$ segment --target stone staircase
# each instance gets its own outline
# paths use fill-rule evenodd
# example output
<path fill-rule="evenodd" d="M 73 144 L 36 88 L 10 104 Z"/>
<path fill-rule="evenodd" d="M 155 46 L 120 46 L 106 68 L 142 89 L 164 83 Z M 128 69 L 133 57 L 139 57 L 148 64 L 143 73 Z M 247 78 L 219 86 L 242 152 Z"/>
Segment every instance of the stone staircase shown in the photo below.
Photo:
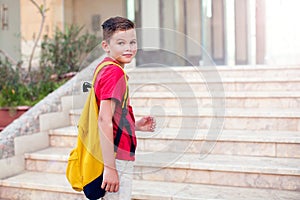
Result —
<path fill-rule="evenodd" d="M 222 67 L 212 68 L 175 67 L 155 68 L 142 68 L 129 71 L 130 81 L 131 100 L 137 120 L 140 116 L 152 114 L 157 118 L 157 130 L 153 133 L 146 133 L 138 132 L 138 147 L 134 178 L 132 200 L 163 200 L 167 199 L 178 200 L 229 200 L 251 199 L 296 200 L 300 198 L 300 67 L 294 66 L 273 67 L 269 66 L 248 66 Z M 83 193 L 73 192 L 64 175 L 69 152 L 76 145 L 76 126 L 84 99 L 84 95 L 62 97 L 62 113 L 50 113 L 41 117 L 48 129 L 49 139 L 49 148 L 34 152 L 24 154 L 26 170 L 22 173 L 0 181 L 0 199 L 45 199 L 84 199 Z M 60 127 L 50 127 L 59 119 Z M 67 113 L 67 117 L 58 117 Z"/>

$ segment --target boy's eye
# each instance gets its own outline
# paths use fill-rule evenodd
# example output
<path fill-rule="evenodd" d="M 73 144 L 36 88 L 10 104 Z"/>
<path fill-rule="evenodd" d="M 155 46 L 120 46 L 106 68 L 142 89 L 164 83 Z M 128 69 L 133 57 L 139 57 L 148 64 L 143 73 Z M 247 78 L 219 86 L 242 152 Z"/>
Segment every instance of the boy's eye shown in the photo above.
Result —
<path fill-rule="evenodd" d="M 124 45 L 126 43 L 122 42 L 117 43 L 120 45 Z"/>
<path fill-rule="evenodd" d="M 136 41 L 131 41 L 130 43 L 131 45 L 135 45 L 136 43 Z"/>

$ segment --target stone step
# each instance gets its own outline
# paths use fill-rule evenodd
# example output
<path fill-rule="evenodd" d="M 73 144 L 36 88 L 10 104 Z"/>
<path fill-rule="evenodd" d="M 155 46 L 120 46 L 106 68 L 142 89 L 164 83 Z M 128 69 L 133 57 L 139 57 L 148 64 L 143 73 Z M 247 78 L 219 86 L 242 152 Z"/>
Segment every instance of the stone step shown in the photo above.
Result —
<path fill-rule="evenodd" d="M 138 76 L 131 76 L 129 80 L 129 83 L 179 83 L 208 83 L 206 84 L 215 83 L 230 83 L 239 82 L 243 83 L 268 82 L 298 82 L 300 81 L 299 76 L 291 75 L 293 76 L 258 76 L 260 75 L 255 76 L 251 76 L 231 77 L 209 76 L 208 77 L 200 75 L 199 76 L 196 74 L 192 74 L 192 77 L 187 77 L 187 78 L 180 76 L 174 76 L 170 73 L 166 72 L 166 76 L 160 76 L 160 74 L 154 74 L 151 78 L 148 73 L 145 78 L 141 78 Z"/>
<path fill-rule="evenodd" d="M 57 129 L 50 130 L 49 135 L 50 139 L 49 140 L 50 142 L 50 146 L 55 147 L 75 147 L 77 142 L 77 127 L 75 126 L 67 126 L 69 127 L 65 127 Z"/>
<path fill-rule="evenodd" d="M 193 67 L 186 66 L 182 67 L 172 67 L 164 66 L 166 67 L 146 68 L 138 68 L 127 70 L 128 75 L 132 78 L 139 80 L 151 79 L 158 78 L 170 78 L 168 77 L 177 78 L 189 78 L 189 79 L 193 78 L 214 77 L 218 76 L 222 78 L 239 77 L 247 78 L 252 77 L 294 77 L 296 78 L 300 76 L 300 66 L 232 66 L 234 67 L 226 66 L 202 67 L 193 66 Z"/>
<path fill-rule="evenodd" d="M 200 130 L 186 129 L 182 130 L 178 129 L 167 128 L 165 129 L 157 129 L 154 133 L 142 132 L 137 132 L 138 142 L 137 151 L 151 151 L 174 152 L 181 152 L 205 154 L 208 153 L 213 154 L 236 155 L 261 156 L 274 157 L 296 158 L 300 158 L 300 152 L 298 151 L 300 148 L 300 132 L 286 131 L 248 131 L 244 130 L 240 131 L 236 130 L 224 130 L 221 132 L 216 131 Z M 68 127 L 52 130 L 50 134 L 50 144 L 54 147 L 67 147 L 72 148 L 76 146 L 77 138 L 77 130 L 75 126 Z"/>
<path fill-rule="evenodd" d="M 130 80 L 129 78 L 130 90 L 131 92 L 142 91 L 148 92 L 155 91 L 170 91 L 174 93 L 181 91 L 189 91 L 193 92 L 204 91 L 209 91 L 213 92 L 222 91 L 294 91 L 300 91 L 300 69 L 298 66 L 269 68 L 263 67 L 252 67 L 254 66 L 244 68 L 240 66 L 232 68 L 224 67 L 214 69 L 202 68 L 200 72 L 196 67 L 164 68 L 158 68 L 136 69 L 129 72 Z"/>
<path fill-rule="evenodd" d="M 161 181 L 150 181 L 134 180 L 133 185 L 132 200 L 198 200 L 239 200 L 243 199 L 248 200 L 260 200 L 264 199 L 277 200 L 300 200 L 300 192 L 265 189 L 249 188 L 234 187 L 230 187 L 207 185 L 198 184 L 180 183 L 169 182 Z"/>
<path fill-rule="evenodd" d="M 151 152 L 157 151 L 162 152 L 179 152 L 204 154 L 229 155 L 257 156 L 268 157 L 297 158 L 300 158 L 300 132 L 295 132 L 283 131 L 279 132 L 271 131 L 249 131 L 225 130 L 221 132 L 216 131 L 200 130 L 195 131 L 190 129 L 178 130 L 180 129 L 165 129 L 159 130 L 153 133 L 137 132 L 138 142 L 138 151 L 142 152 L 146 151 Z"/>
<path fill-rule="evenodd" d="M 12 200 L 38 200 L 36 199 L 51 200 L 55 199 L 64 200 L 81 200 L 85 199 L 83 194 L 75 191 L 71 188 L 64 174 L 60 174 L 41 172 L 25 172 L 18 175 L 0 181 L 0 198 Z"/>
<path fill-rule="evenodd" d="M 253 118 L 291 118 L 296 118 L 300 117 L 300 109 L 283 109 L 279 110 L 269 109 L 253 109 L 251 108 L 247 109 L 233 108 L 229 109 L 223 108 L 188 108 L 185 110 L 180 110 L 177 108 L 171 107 L 164 110 L 160 113 L 156 112 L 157 116 L 161 116 L 165 115 L 168 116 L 191 117 L 226 117 L 230 118 L 235 117 L 248 118 L 246 117 Z M 139 116 L 140 115 L 149 115 L 152 108 L 141 107 L 133 108 L 135 114 Z M 75 117 L 79 117 L 83 109 L 76 109 L 70 111 L 70 116 L 74 115 Z M 165 108 L 160 107 L 161 110 Z"/>
<path fill-rule="evenodd" d="M 132 200 L 182 200 L 238 200 L 242 199 L 253 200 L 270 199 L 293 200 L 298 200 L 300 197 L 300 192 L 278 190 L 234 187 L 228 187 L 208 185 L 183 183 L 152 181 L 133 180 Z M 35 199 L 51 200 L 55 199 L 64 200 L 70 199 L 75 200 L 81 200 L 86 199 L 83 194 L 73 191 L 63 174 L 42 173 L 36 172 L 25 172 L 21 174 L 1 181 L 0 188 L 0 198 L 4 200 L 37 200 Z"/>
<path fill-rule="evenodd" d="M 29 171 L 43 172 L 52 173 L 65 173 L 67 164 L 68 157 L 71 151 L 71 148 L 57 147 L 50 147 L 43 150 L 37 151 L 38 152 L 27 153 L 24 155 L 25 159 L 25 169 Z"/>
<path fill-rule="evenodd" d="M 186 108 L 193 107 L 203 108 L 212 107 L 216 102 L 220 102 L 225 101 L 226 108 L 263 108 L 261 109 L 270 108 L 291 108 L 300 107 L 300 94 L 295 92 L 288 91 L 280 92 L 227 92 L 222 94 L 220 93 L 212 94 L 208 92 L 199 92 L 195 93 L 189 92 L 180 92 L 174 93 L 171 91 L 165 91 L 163 92 L 140 92 L 132 93 L 130 97 L 131 103 L 134 107 L 142 107 L 161 106 L 165 108 L 172 107 L 182 107 Z"/>
<path fill-rule="evenodd" d="M 300 113 L 298 109 L 251 109 L 253 108 L 245 109 L 233 108 L 229 109 L 223 108 L 199 108 L 195 107 L 190 109 L 186 108 L 179 109 L 177 108 L 164 108 L 160 106 L 155 106 L 151 108 L 135 108 L 134 112 L 137 119 L 146 115 L 152 115 L 156 117 L 158 128 L 189 128 L 212 129 L 239 130 L 281 130 L 296 131 L 300 130 Z"/>
<path fill-rule="evenodd" d="M 151 152 L 138 152 L 136 157 L 135 174 L 135 179 L 140 180 L 160 181 L 181 182 L 203 184 L 260 188 L 265 188 L 289 190 L 295 190 L 300 191 L 300 167 L 299 169 L 300 158 L 279 158 L 257 157 L 221 155 L 203 154 L 193 154 L 182 152 L 173 153 L 167 152 L 153 151 Z M 57 150 L 57 148 L 50 148 L 46 150 L 26 155 L 26 160 L 31 160 L 27 166 L 27 170 L 38 171 L 46 173 L 60 173 L 64 175 L 69 152 L 72 149 L 68 148 Z"/>
<path fill-rule="evenodd" d="M 242 187 L 253 188 L 276 189 L 281 190 L 300 191 L 300 169 L 299 167 L 300 159 L 275 158 L 217 155 L 207 155 L 179 153 L 145 152 L 143 152 L 137 156 L 135 167 L 135 179 L 139 180 L 152 181 L 174 182 L 183 183 L 206 184 L 213 185 Z"/>
<path fill-rule="evenodd" d="M 130 96 L 131 104 L 135 107 L 147 107 L 156 105 L 166 107 L 201 107 L 213 107 L 216 102 L 225 103 L 226 108 L 281 108 L 291 108 L 300 107 L 300 94 L 294 91 L 260 92 L 256 91 L 244 92 L 240 92 L 212 93 L 208 91 L 198 92 L 191 92 L 179 91 L 174 93 L 173 91 L 149 92 L 141 92 L 137 91 L 135 92 L 131 92 Z M 86 93 L 81 95 L 68 96 L 63 98 L 63 108 L 66 110 L 79 109 L 83 107 L 86 97 Z"/>
<path fill-rule="evenodd" d="M 155 116 L 158 128 L 184 128 L 207 129 L 219 129 L 223 128 L 226 130 L 271 130 L 278 131 L 276 130 L 300 131 L 300 113 L 299 109 L 260 109 L 246 108 L 248 109 L 234 108 L 229 109 L 221 108 L 181 108 L 183 109 L 175 108 L 164 108 L 160 106 L 149 107 L 151 108 L 140 107 L 134 108 L 134 112 L 137 119 L 143 116 L 148 115 Z M 71 125 L 76 125 L 82 110 L 79 109 L 70 111 L 70 121 Z"/>
<path fill-rule="evenodd" d="M 70 121 L 69 120 L 69 113 L 68 111 L 64 111 L 62 112 L 53 112 L 42 114 L 39 117 L 39 121 L 40 131 L 47 131 L 51 129 L 56 128 L 63 127 L 69 125 Z"/>
<path fill-rule="evenodd" d="M 88 93 L 85 93 L 75 94 L 75 91 L 73 95 L 65 96 L 64 95 L 61 99 L 61 104 L 62 110 L 68 110 L 66 111 L 73 109 L 78 109 L 83 108 Z"/>
<path fill-rule="evenodd" d="M 134 82 L 129 80 L 129 87 L 131 92 L 137 92 L 135 91 L 144 92 L 150 92 L 157 91 L 155 92 L 168 91 L 176 92 L 183 91 L 192 91 L 190 92 L 207 91 L 216 92 L 221 91 L 225 92 L 232 91 L 240 92 L 249 91 L 295 91 L 295 92 L 300 90 L 300 80 L 257 80 L 233 79 L 231 80 L 224 80 L 216 82 L 208 82 L 197 80 L 177 81 L 173 80 L 167 81 L 163 80 L 159 80 L 155 81 L 156 80 L 146 81 L 148 80 L 140 81 L 136 81 Z"/>

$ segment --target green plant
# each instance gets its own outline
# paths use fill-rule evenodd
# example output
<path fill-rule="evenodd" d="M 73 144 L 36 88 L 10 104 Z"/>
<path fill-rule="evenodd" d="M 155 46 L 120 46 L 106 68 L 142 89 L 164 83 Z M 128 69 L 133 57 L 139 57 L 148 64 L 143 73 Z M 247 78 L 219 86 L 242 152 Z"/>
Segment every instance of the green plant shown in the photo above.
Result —
<path fill-rule="evenodd" d="M 3 107 L 11 107 L 15 106 L 19 103 L 24 101 L 23 98 L 23 94 L 25 89 L 27 88 L 23 88 L 21 83 L 20 76 L 19 68 L 17 66 L 13 67 L 11 63 L 5 58 L 4 60 L 0 59 L 0 92 L 1 90 L 0 97 L 0 106 Z"/>
<path fill-rule="evenodd" d="M 80 65 L 90 51 L 99 43 L 100 39 L 93 35 L 87 33 L 85 34 L 80 34 L 83 29 L 73 25 L 69 27 L 67 27 L 64 33 L 57 29 L 53 39 L 52 39 L 45 35 L 42 45 L 42 50 L 40 62 L 40 67 L 34 70 L 27 70 L 22 68 L 22 63 L 12 63 L 5 54 L 5 59 L 0 57 L 0 107 L 8 107 L 12 108 L 18 106 L 32 106 L 63 84 L 67 80 L 66 75 L 70 72 L 77 72 L 81 67 Z"/>
<path fill-rule="evenodd" d="M 45 78 L 44 72 L 39 71 L 34 71 L 30 72 L 30 76 L 35 77 L 34 81 L 29 81 L 25 79 L 19 67 L 20 66 L 13 66 L 9 63 L 7 59 L 4 60 L 0 59 L 0 107 L 7 107 L 12 108 L 18 106 L 32 106 L 42 99 L 51 92 L 58 88 L 62 84 L 64 83 L 64 80 L 58 81 L 50 80 Z"/>
<path fill-rule="evenodd" d="M 13 68 L 11 63 L 9 62 L 7 58 L 3 59 L 2 60 L 0 56 L 0 89 L 1 91 L 3 87 L 7 85 L 12 85 L 19 81 L 19 73 L 18 68 L 16 69 Z"/>
<path fill-rule="evenodd" d="M 65 32 L 63 32 L 58 29 L 57 28 L 53 39 L 52 39 L 47 36 L 45 36 L 42 43 L 42 47 L 40 65 L 44 69 L 46 69 L 51 72 L 57 74 L 59 78 L 64 74 L 70 72 L 76 72 L 80 70 L 82 61 L 86 58 L 87 54 L 96 47 L 99 43 L 100 39 L 93 35 L 88 33 L 84 34 L 80 34 L 84 27 L 79 27 L 75 25 L 65 27 Z"/>
<path fill-rule="evenodd" d="M 27 99 L 28 97 L 28 88 L 27 88 L 23 85 L 20 84 L 16 84 L 12 86 L 6 86 L 3 88 L 2 88 L 0 96 L 0 106 L 3 107 L 10 107 L 10 108 L 22 105 L 26 105 L 31 106 L 31 103 L 29 99 Z"/>

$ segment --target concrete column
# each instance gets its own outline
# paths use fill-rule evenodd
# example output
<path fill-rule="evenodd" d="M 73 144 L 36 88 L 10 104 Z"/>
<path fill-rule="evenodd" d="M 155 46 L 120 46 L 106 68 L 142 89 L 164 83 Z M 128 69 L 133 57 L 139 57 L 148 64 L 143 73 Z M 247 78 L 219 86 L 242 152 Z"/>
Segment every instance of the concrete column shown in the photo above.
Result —
<path fill-rule="evenodd" d="M 175 34 L 175 50 L 177 55 L 181 55 L 185 57 L 186 59 L 186 35 L 185 28 L 186 22 L 186 18 L 184 9 L 184 1 L 182 0 L 176 0 L 174 1 L 175 7 L 175 26 L 177 32 L 179 32 Z M 184 64 L 183 62 L 182 64 Z"/>
<path fill-rule="evenodd" d="M 201 10 L 200 1 L 187 1 L 186 26 L 187 24 L 187 37 L 192 38 L 193 41 L 199 45 L 192 44 L 187 43 L 187 55 L 190 56 L 199 56 L 201 53 L 201 49 L 199 49 L 199 46 L 201 42 L 201 35 L 200 31 L 201 29 L 199 25 L 201 25 Z"/>
<path fill-rule="evenodd" d="M 126 5 L 127 9 L 126 11 L 127 15 L 127 18 L 133 21 L 135 21 L 135 1 L 133 0 L 127 0 L 126 4 L 128 5 Z"/>
<path fill-rule="evenodd" d="M 204 66 L 213 64 L 211 59 L 212 55 L 211 36 L 211 28 L 212 8 L 212 0 L 202 0 L 202 6 L 201 4 L 202 12 L 202 24 L 201 22 L 202 27 L 201 28 L 202 32 L 201 36 L 202 36 L 201 40 L 202 54 L 202 59 L 199 64 Z"/>
<path fill-rule="evenodd" d="M 256 0 L 248 0 L 247 5 L 247 19 L 248 39 L 247 37 L 248 41 L 248 64 L 253 65 L 257 64 L 256 63 Z"/>
<path fill-rule="evenodd" d="M 162 10 L 161 15 L 162 13 L 161 20 L 161 26 L 163 29 L 167 29 L 162 32 L 162 48 L 165 49 L 175 51 L 177 47 L 176 46 L 176 32 L 172 30 L 176 30 L 175 15 L 175 9 L 174 0 L 163 0 L 162 3 Z"/>
<path fill-rule="evenodd" d="M 230 66 L 235 65 L 235 11 L 234 7 L 235 3 L 235 0 L 225 0 L 224 8 L 225 10 L 225 54 L 225 63 Z"/>
<path fill-rule="evenodd" d="M 256 14 L 255 12 L 256 18 L 256 63 L 259 64 L 267 64 L 266 61 L 266 55 L 267 51 L 266 50 L 267 38 L 270 39 L 268 38 L 270 37 L 266 37 L 266 8 L 267 8 L 265 4 L 266 4 L 266 0 L 256 0 Z M 272 0 L 270 6 L 276 5 L 276 1 L 274 1 Z M 279 13 L 281 13 L 282 12 L 278 12 L 274 17 L 280 17 Z M 276 20 L 276 27 L 280 27 L 280 25 Z M 271 38 L 273 44 L 273 41 L 279 41 L 273 38 Z M 275 32 L 277 31 L 275 30 L 271 30 Z"/>
<path fill-rule="evenodd" d="M 142 17 L 141 22 L 142 28 L 141 32 L 142 36 L 141 45 L 144 50 L 155 50 L 160 48 L 160 34 L 158 30 L 159 30 L 159 0 L 150 0 L 152 1 L 146 0 L 141 0 L 141 13 Z"/>

